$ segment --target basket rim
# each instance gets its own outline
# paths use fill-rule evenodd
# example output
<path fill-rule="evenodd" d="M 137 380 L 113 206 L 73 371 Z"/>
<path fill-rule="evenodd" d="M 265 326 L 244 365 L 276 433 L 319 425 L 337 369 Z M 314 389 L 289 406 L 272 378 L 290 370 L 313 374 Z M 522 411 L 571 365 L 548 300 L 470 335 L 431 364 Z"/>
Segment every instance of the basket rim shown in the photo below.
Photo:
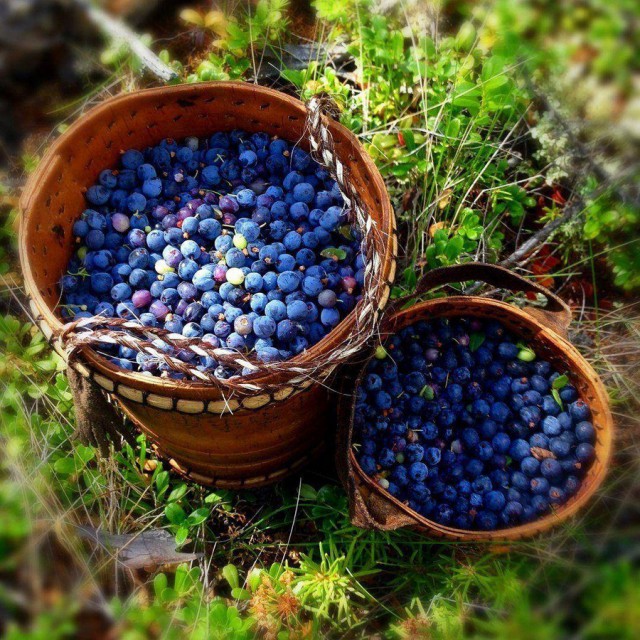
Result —
<path fill-rule="evenodd" d="M 506 311 L 537 329 L 536 340 L 545 341 L 557 350 L 561 349 L 574 361 L 580 363 L 582 372 L 572 371 L 573 376 L 582 378 L 592 389 L 603 407 L 602 422 L 604 426 L 595 444 L 598 467 L 595 472 L 593 463 L 586 472 L 585 478 L 591 473 L 591 481 L 588 486 L 582 485 L 580 491 L 552 512 L 536 520 L 516 526 L 488 531 L 456 528 L 440 524 L 415 512 L 380 486 L 362 470 L 356 458 L 350 438 L 348 455 L 352 466 L 358 477 L 371 491 L 380 495 L 415 522 L 415 527 L 426 533 L 436 531 L 444 537 L 462 542 L 505 542 L 530 537 L 549 530 L 577 513 L 594 495 L 604 480 L 611 461 L 613 441 L 613 421 L 605 388 L 600 378 L 593 368 L 571 343 L 524 310 L 502 301 L 480 296 L 458 296 L 428 300 L 398 311 L 385 320 L 385 325 L 397 328 L 406 326 L 401 320 L 411 312 L 420 314 L 430 312 L 432 318 L 439 317 L 437 309 L 433 312 L 435 307 L 463 302 L 467 305 L 489 307 Z M 373 356 L 372 352 L 363 363 L 358 365 L 358 374 L 354 376 L 353 391 L 360 385 L 367 365 Z M 352 425 L 355 411 L 355 393 L 347 413 Z M 380 332 L 381 336 L 392 335 L 383 328 Z"/>
<path fill-rule="evenodd" d="M 169 86 L 143 89 L 110 97 L 92 108 L 75 121 L 49 148 L 25 186 L 20 200 L 19 255 L 26 290 L 38 313 L 37 324 L 43 323 L 54 335 L 65 326 L 53 309 L 46 304 L 33 278 L 25 238 L 33 203 L 47 174 L 56 168 L 59 152 L 70 139 L 95 119 L 106 109 L 114 112 L 139 100 L 182 96 L 186 99 L 214 93 L 238 92 L 270 99 L 286 105 L 288 109 L 298 112 L 303 119 L 306 115 L 306 106 L 302 101 L 280 91 L 246 82 L 216 81 L 194 84 L 183 83 Z M 93 369 L 114 380 L 140 390 L 174 398 L 218 398 L 224 390 L 205 382 L 189 380 L 179 382 L 120 369 L 90 348 L 82 347 L 81 352 L 82 360 Z M 390 285 L 395 274 L 392 264 L 395 260 L 394 240 L 395 232 L 395 214 L 381 174 L 354 134 L 336 120 L 328 119 L 328 129 L 350 142 L 371 181 L 371 186 L 380 196 L 379 217 L 387 224 L 380 230 L 384 233 L 385 257 L 384 275 Z M 329 350 L 343 341 L 357 321 L 355 308 L 328 334 L 316 344 L 287 362 L 300 364 L 318 360 Z M 242 378 L 249 383 L 258 384 L 273 380 L 277 374 L 257 373 Z M 387 303 L 383 293 L 378 303 L 380 309 Z M 58 353 L 64 357 L 62 350 L 57 348 Z"/>

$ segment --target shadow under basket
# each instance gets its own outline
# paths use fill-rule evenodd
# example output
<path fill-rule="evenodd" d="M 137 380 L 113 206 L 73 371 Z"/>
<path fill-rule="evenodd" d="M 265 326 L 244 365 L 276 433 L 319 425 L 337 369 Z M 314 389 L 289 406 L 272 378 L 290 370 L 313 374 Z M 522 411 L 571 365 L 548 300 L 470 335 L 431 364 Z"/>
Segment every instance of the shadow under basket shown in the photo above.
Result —
<path fill-rule="evenodd" d="M 83 191 L 96 182 L 101 169 L 118 167 L 121 151 L 152 146 L 165 138 L 204 137 L 219 131 L 242 129 L 249 132 L 263 131 L 310 148 L 305 130 L 307 114 L 305 104 L 282 93 L 247 83 L 222 82 L 158 88 L 125 94 L 109 100 L 88 112 L 56 141 L 26 185 L 21 202 L 20 258 L 33 316 L 54 348 L 65 357 L 57 334 L 64 326 L 56 309 L 60 295 L 58 283 L 74 250 L 73 223 L 86 207 Z M 294 382 L 274 375 L 256 374 L 250 380 L 278 390 L 252 395 L 224 395 L 218 387 L 200 382 L 175 381 L 133 373 L 116 367 L 90 348 L 83 348 L 71 366 L 84 376 L 92 379 L 143 433 L 176 470 L 198 483 L 228 488 L 253 487 L 272 483 L 303 467 L 324 445 L 335 415 L 327 387 L 306 379 Z M 383 286 L 376 301 L 380 310 L 385 306 L 395 272 L 396 239 L 394 214 L 381 176 L 353 135 L 341 125 L 327 118 L 325 122 L 333 137 L 336 154 L 349 170 L 350 178 L 378 230 L 373 249 L 382 263 Z M 351 313 L 324 339 L 293 360 L 297 362 L 318 362 L 319 374 L 328 375 L 334 370 L 329 356 L 332 349 L 343 342 L 355 325 L 355 313 Z"/>
<path fill-rule="evenodd" d="M 567 331 L 571 317 L 569 309 L 551 292 L 503 268 L 476 263 L 433 270 L 421 285 L 421 293 L 442 284 L 472 280 L 480 280 L 501 288 L 545 294 L 556 307 L 554 312 L 532 307 L 521 308 L 498 300 L 476 296 L 454 296 L 430 300 L 388 315 L 381 329 L 381 340 L 420 320 L 461 317 L 498 320 L 534 350 L 539 358 L 547 360 L 560 372 L 567 371 L 581 398 L 589 404 L 596 433 L 595 458 L 583 477 L 579 491 L 566 502 L 538 520 L 512 527 L 489 531 L 460 529 L 443 525 L 422 516 L 384 490 L 360 468 L 353 451 L 352 430 L 355 408 L 355 390 L 361 382 L 372 353 L 365 362 L 351 367 L 341 382 L 343 392 L 338 405 L 339 425 L 337 456 L 338 472 L 348 494 L 352 524 L 370 529 L 387 530 L 409 527 L 428 536 L 461 542 L 512 541 L 537 535 L 563 522 L 584 507 L 602 483 L 610 463 L 613 434 L 613 424 L 607 393 L 598 375 L 568 340 Z"/>

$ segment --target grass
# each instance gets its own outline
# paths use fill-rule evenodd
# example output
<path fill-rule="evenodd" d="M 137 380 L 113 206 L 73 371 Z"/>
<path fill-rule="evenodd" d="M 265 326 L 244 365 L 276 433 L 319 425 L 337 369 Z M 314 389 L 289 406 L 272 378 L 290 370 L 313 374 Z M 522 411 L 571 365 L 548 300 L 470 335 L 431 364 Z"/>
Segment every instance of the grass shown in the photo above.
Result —
<path fill-rule="evenodd" d="M 143 437 L 105 458 L 72 438 L 75 418 L 63 366 L 28 320 L 20 282 L 3 275 L 0 380 L 0 600 L 9 617 L 8 638 L 91 637 L 91 623 L 125 638 L 238 638 L 363 637 L 415 638 L 636 638 L 640 632 L 638 612 L 638 423 L 638 306 L 613 288 L 606 257 L 634 250 L 637 238 L 604 215 L 619 203 L 611 193 L 589 204 L 588 196 L 598 185 L 590 175 L 558 176 L 558 153 L 575 158 L 573 148 L 551 149 L 526 77 L 530 70 L 557 63 L 558 52 L 540 57 L 548 23 L 528 8 L 505 30 L 513 11 L 508 3 L 447 8 L 445 24 L 434 25 L 434 39 L 414 29 L 411 2 L 383 19 L 362 2 L 315 2 L 321 21 L 318 32 L 328 48 L 344 42 L 352 59 L 346 66 L 319 59 L 305 70 L 285 70 L 282 81 L 305 97 L 320 89 L 330 92 L 343 106 L 342 121 L 359 136 L 383 174 L 399 218 L 404 256 L 395 294 L 412 290 L 421 271 L 474 258 L 502 260 L 563 207 L 572 193 L 587 199 L 586 206 L 525 264 L 539 279 L 546 278 L 567 296 L 589 284 L 594 290 L 577 305 L 573 337 L 608 385 L 617 424 L 616 460 L 605 487 L 578 518 L 536 540 L 487 547 L 438 542 L 407 530 L 373 533 L 350 524 L 346 497 L 326 460 L 274 488 L 236 494 L 188 485 L 164 468 Z M 281 46 L 291 36 L 268 18 L 271 10 L 285 11 L 280 0 L 272 0 L 249 21 L 240 13 L 231 30 L 216 34 L 226 42 L 192 59 L 186 70 L 172 62 L 189 81 L 257 76 L 268 48 L 286 62 Z M 79 525 L 136 537 L 160 529 L 170 532 L 181 551 L 198 553 L 198 560 L 175 567 L 130 571 L 118 558 L 117 549 L 96 548 L 77 536 Z M 122 52 L 102 58 L 117 67 L 116 79 L 124 90 L 141 85 L 135 61 Z M 10 226 L 2 229 L 4 272 L 14 270 Z M 597 238 L 585 239 L 585 220 L 596 220 Z M 530 40 L 519 39 L 534 23 L 539 32 Z M 509 54 L 516 39 L 525 59 Z"/>

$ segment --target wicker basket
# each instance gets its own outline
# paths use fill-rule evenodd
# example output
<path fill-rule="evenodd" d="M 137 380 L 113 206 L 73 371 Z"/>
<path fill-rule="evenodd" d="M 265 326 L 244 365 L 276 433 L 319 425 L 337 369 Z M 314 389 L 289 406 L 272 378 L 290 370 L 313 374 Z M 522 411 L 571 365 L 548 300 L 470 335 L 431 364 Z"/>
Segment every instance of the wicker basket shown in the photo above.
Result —
<path fill-rule="evenodd" d="M 155 144 L 164 138 L 209 135 L 213 132 L 238 128 L 253 132 L 262 130 L 308 147 L 305 131 L 306 105 L 280 92 L 248 84 L 223 82 L 195 85 L 183 85 L 135 92 L 111 99 L 91 110 L 56 141 L 28 182 L 20 204 L 22 212 L 20 258 L 33 315 L 53 347 L 64 356 L 58 334 L 63 326 L 55 308 L 60 298 L 58 284 L 74 248 L 72 225 L 85 207 L 83 189 L 94 183 L 101 169 L 117 166 L 121 151 Z M 294 384 L 258 373 L 252 380 L 278 390 L 263 393 L 231 397 L 212 385 L 148 377 L 119 369 L 90 349 L 84 348 L 71 366 L 99 385 L 179 472 L 200 483 L 232 488 L 270 484 L 301 467 L 323 447 L 334 414 L 326 386 L 313 383 L 309 378 Z M 383 285 L 377 300 L 378 308 L 384 308 L 395 273 L 396 238 L 393 212 L 380 174 L 350 132 L 334 121 L 326 120 L 339 159 L 349 170 L 350 177 L 377 229 L 374 249 L 382 264 Z M 318 362 L 327 375 L 333 366 L 326 354 L 347 337 L 357 322 L 353 312 L 323 340 L 295 358 L 297 362 Z"/>
<path fill-rule="evenodd" d="M 549 529 L 572 516 L 587 503 L 604 479 L 611 457 L 613 426 L 606 390 L 594 370 L 568 341 L 567 331 L 571 318 L 570 310 L 551 292 L 507 270 L 497 266 L 474 263 L 433 270 L 420 284 L 418 294 L 447 283 L 479 280 L 503 289 L 544 294 L 549 301 L 548 310 L 530 307 L 519 308 L 501 301 L 475 296 L 455 296 L 430 300 L 390 314 L 381 327 L 381 336 L 393 334 L 418 320 L 429 320 L 440 317 L 474 317 L 500 320 L 506 327 L 532 346 L 539 356 L 549 361 L 561 371 L 568 371 L 581 397 L 590 404 L 596 436 L 596 457 L 588 470 L 578 493 L 554 511 L 534 522 L 494 531 L 468 531 L 442 525 L 421 516 L 387 492 L 361 470 L 353 452 L 351 436 L 355 404 L 353 391 L 361 381 L 367 361 L 351 368 L 341 383 L 344 393 L 339 402 L 339 428 L 337 452 L 337 468 L 349 496 L 352 521 L 358 526 L 383 530 L 411 527 L 429 536 L 466 542 L 515 540 L 532 536 Z"/>

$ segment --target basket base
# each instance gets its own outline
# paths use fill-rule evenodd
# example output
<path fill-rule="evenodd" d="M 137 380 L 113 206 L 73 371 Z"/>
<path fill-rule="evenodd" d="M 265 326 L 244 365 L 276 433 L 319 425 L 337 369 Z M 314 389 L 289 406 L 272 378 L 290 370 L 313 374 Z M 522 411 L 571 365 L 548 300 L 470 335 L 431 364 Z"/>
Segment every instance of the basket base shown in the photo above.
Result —
<path fill-rule="evenodd" d="M 317 385 L 282 402 L 275 402 L 257 410 L 243 410 L 222 415 L 207 413 L 190 415 L 161 410 L 117 397 L 115 403 L 120 411 L 148 438 L 160 458 L 166 459 L 174 470 L 188 479 L 202 485 L 228 489 L 256 488 L 273 484 L 302 469 L 326 450 L 328 438 L 332 436 L 335 423 L 335 403 L 323 387 Z"/>

